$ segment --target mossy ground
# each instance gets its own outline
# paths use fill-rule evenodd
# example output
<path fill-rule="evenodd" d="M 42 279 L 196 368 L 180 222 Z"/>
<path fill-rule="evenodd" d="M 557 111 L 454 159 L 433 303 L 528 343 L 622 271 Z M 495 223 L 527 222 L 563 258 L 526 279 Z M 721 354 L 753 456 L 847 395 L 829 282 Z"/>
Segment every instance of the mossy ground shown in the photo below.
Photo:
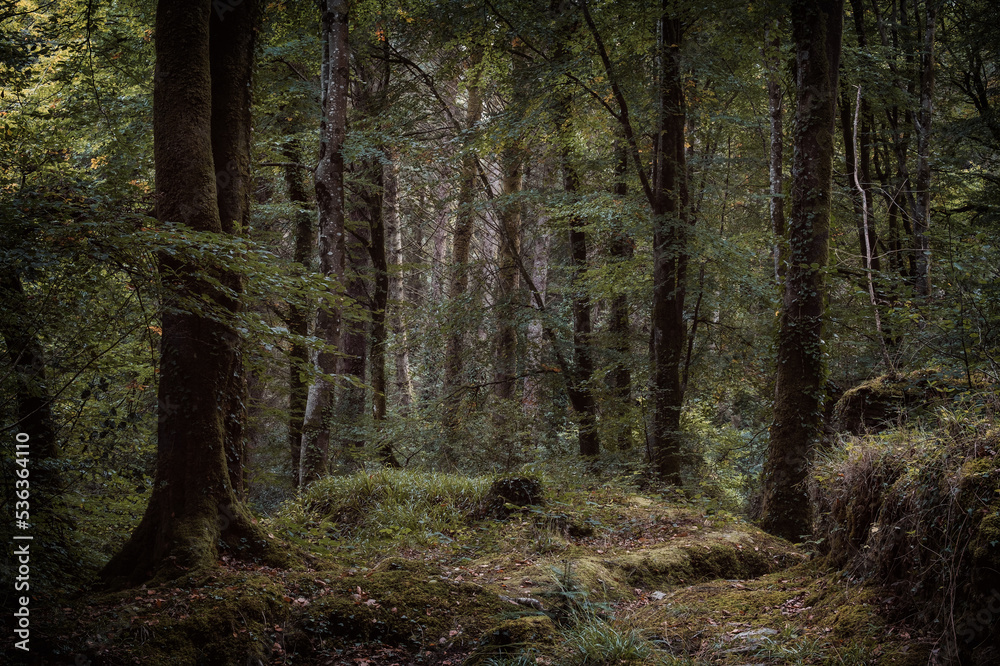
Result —
<path fill-rule="evenodd" d="M 289 570 L 223 560 L 210 572 L 170 584 L 111 595 L 78 597 L 46 612 L 37 629 L 54 663 L 126 664 L 406 664 L 519 663 L 867 663 L 843 655 L 907 655 L 918 650 L 900 629 L 888 628 L 875 592 L 846 585 L 810 564 L 802 550 L 762 533 L 750 524 L 707 503 L 668 502 L 621 484 L 576 485 L 545 478 L 546 504 L 514 512 L 508 520 L 476 517 L 474 510 L 491 479 L 472 480 L 402 472 L 379 472 L 366 478 L 332 481 L 324 496 L 318 488 L 265 523 L 268 532 L 289 549 L 306 548 L 314 554 Z M 754 644 L 753 652 L 734 652 L 734 635 L 757 628 L 778 631 Z M 782 661 L 778 653 L 810 645 L 799 661 Z"/>

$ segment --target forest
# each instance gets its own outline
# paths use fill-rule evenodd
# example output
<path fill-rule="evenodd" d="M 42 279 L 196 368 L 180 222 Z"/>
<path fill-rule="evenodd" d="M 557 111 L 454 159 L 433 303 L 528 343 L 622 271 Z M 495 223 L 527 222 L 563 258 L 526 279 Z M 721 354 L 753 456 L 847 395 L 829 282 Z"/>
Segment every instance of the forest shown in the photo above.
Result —
<path fill-rule="evenodd" d="M 0 4 L 0 520 L 4 663 L 248 665 L 999 664 L 1000 655 L 1000 5 L 990 0 L 176 0 L 3 0 Z"/>

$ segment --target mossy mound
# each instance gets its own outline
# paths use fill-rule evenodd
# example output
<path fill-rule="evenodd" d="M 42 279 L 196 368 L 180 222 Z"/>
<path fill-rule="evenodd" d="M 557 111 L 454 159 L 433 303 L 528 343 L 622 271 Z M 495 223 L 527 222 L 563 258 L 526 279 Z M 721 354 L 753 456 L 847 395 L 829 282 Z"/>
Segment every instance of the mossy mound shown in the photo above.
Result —
<path fill-rule="evenodd" d="M 836 432 L 858 435 L 870 432 L 880 432 L 904 422 L 917 413 L 930 413 L 936 407 L 950 404 L 957 391 L 968 390 L 968 385 L 961 377 L 931 369 L 924 369 L 908 373 L 896 373 L 880 376 L 862 383 L 846 391 L 836 403 L 833 410 L 832 427 Z"/>
<path fill-rule="evenodd" d="M 660 601 L 645 606 L 632 617 L 634 623 L 657 636 L 658 642 L 671 646 L 671 653 L 703 663 L 872 663 L 908 666 L 927 663 L 931 645 L 919 642 L 903 627 L 889 623 L 890 613 L 878 591 L 849 584 L 837 574 L 824 572 L 811 563 L 751 580 L 718 580 L 678 589 Z"/>
<path fill-rule="evenodd" d="M 545 614 L 536 614 L 503 620 L 497 626 L 482 637 L 476 650 L 466 662 L 466 666 L 472 666 L 488 660 L 507 657 L 530 649 L 536 652 L 552 652 L 559 638 L 555 623 Z"/>
<path fill-rule="evenodd" d="M 745 529 L 728 528 L 716 531 L 704 530 L 696 536 L 691 535 L 675 543 L 625 554 L 612 562 L 613 566 L 623 572 L 630 585 L 646 587 L 665 587 L 718 578 L 735 579 L 753 578 L 785 568 L 804 559 L 803 555 L 785 542 L 746 525 Z"/>
<path fill-rule="evenodd" d="M 906 612 L 922 630 L 935 634 L 941 659 L 973 664 L 992 664 L 1000 649 L 1000 524 L 1000 464 L 998 438 L 992 415 L 969 411 L 957 413 L 943 411 L 935 428 L 926 430 L 911 429 L 851 440 L 840 450 L 831 451 L 814 471 L 811 492 L 818 518 L 816 532 L 830 564 L 846 569 L 856 579 L 885 588 L 890 596 L 905 600 Z"/>
<path fill-rule="evenodd" d="M 49 609 L 38 632 L 46 646 L 45 656 L 55 663 L 136 664 L 210 664 L 222 666 L 242 666 L 248 663 L 268 663 L 281 643 L 289 612 L 284 587 L 269 576 L 248 572 L 234 572 L 221 569 L 203 580 L 129 590 L 88 599 L 84 607 Z"/>
<path fill-rule="evenodd" d="M 529 506 L 539 506 L 544 504 L 543 491 L 540 480 L 528 477 L 507 477 L 495 480 L 491 485 L 489 490 L 474 512 L 473 517 L 478 518 L 492 517 L 499 519 L 505 519 Z"/>
<path fill-rule="evenodd" d="M 293 614 L 294 634 L 289 634 L 289 644 L 296 654 L 307 655 L 314 654 L 329 642 L 356 642 L 407 645 L 417 648 L 444 645 L 473 645 L 494 623 L 496 618 L 511 607 L 495 592 L 477 584 L 445 578 L 439 569 L 423 562 L 391 557 L 372 571 L 319 579 L 312 574 L 297 576 L 295 580 L 305 595 Z"/>

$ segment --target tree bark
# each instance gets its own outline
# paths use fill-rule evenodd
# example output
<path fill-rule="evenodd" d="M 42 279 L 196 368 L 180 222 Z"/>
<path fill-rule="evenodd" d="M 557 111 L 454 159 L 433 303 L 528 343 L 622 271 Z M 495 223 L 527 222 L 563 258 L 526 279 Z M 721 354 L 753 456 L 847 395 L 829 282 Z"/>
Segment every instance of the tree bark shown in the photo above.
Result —
<path fill-rule="evenodd" d="M 596 402 L 593 392 L 593 380 L 594 364 L 592 350 L 593 338 L 590 297 L 582 278 L 588 264 L 587 234 L 582 220 L 576 214 L 570 220 L 569 239 L 572 273 L 570 288 L 572 294 L 574 367 L 568 378 L 568 391 L 571 403 L 579 418 L 578 443 L 580 456 L 597 456 L 600 451 L 600 441 L 596 426 Z M 564 191 L 572 196 L 579 192 L 579 177 L 574 164 L 568 137 L 564 137 L 565 143 L 562 158 Z"/>
<path fill-rule="evenodd" d="M 213 285 L 212 278 L 224 283 L 232 278 L 224 269 L 164 253 L 159 256 L 160 272 L 165 285 L 160 367 L 157 461 L 153 493 L 142 519 L 128 541 L 100 573 L 110 584 L 135 583 L 153 578 L 171 579 L 191 570 L 212 566 L 216 561 L 220 541 L 236 557 L 264 556 L 274 564 L 286 558 L 271 545 L 237 500 L 227 462 L 227 409 L 231 408 L 232 377 L 238 370 L 237 337 L 228 318 L 237 309 L 233 298 Z M 158 221 L 183 222 L 196 231 L 224 234 L 212 146 L 213 106 L 243 103 L 243 97 L 213 99 L 210 37 L 248 51 L 230 61 L 239 63 L 252 56 L 251 39 L 227 31 L 252 30 L 255 2 L 246 2 L 231 10 L 228 26 L 212 17 L 210 0 L 164 0 L 158 4 L 156 20 L 156 76 L 154 92 L 154 150 Z M 189 310 L 191 302 L 214 304 L 227 318 L 209 316 Z M 235 79 L 234 86 L 249 86 L 248 69 L 238 64 L 224 74 Z M 237 164 L 249 164 L 249 154 L 236 156 Z M 241 107 L 232 111 L 242 123 L 246 118 Z M 232 230 L 238 217 L 231 217 L 225 226 Z"/>
<path fill-rule="evenodd" d="M 336 284 L 343 284 L 345 253 L 344 165 L 343 148 L 346 136 L 347 118 L 346 111 L 349 74 L 348 7 L 346 0 L 326 0 L 322 13 L 323 37 L 323 115 L 320 131 L 320 153 L 315 178 L 315 187 L 319 212 L 319 248 L 321 273 Z M 316 370 L 320 375 L 309 389 L 304 423 L 300 464 L 300 484 L 304 486 L 325 474 L 331 436 L 329 423 L 333 401 L 332 377 L 337 371 L 337 357 L 334 351 L 340 345 L 342 317 L 340 295 L 331 291 L 319 304 L 316 333 L 326 346 L 316 354 Z"/>
<path fill-rule="evenodd" d="M 688 226 L 685 141 L 686 114 L 679 54 L 684 28 L 680 19 L 672 16 L 665 0 L 660 32 L 661 79 L 660 84 L 660 133 L 655 148 L 653 219 L 654 225 L 653 254 L 654 266 L 652 323 L 653 381 L 653 415 L 652 434 L 654 463 L 661 481 L 681 486 L 681 466 L 684 448 L 680 424 L 683 395 L 680 376 L 682 355 L 686 338 L 686 328 L 683 317 L 686 273 L 688 259 L 687 238 Z"/>
<path fill-rule="evenodd" d="M 880 271 L 880 263 L 879 258 L 868 250 L 875 247 L 878 241 L 873 226 L 864 224 L 865 210 L 871 210 L 871 193 L 867 186 L 870 181 L 869 167 L 870 163 L 870 145 L 863 128 L 856 137 L 853 127 L 851 98 L 846 89 L 841 95 L 840 112 L 841 129 L 845 148 L 845 163 L 847 174 L 847 184 L 852 192 L 852 200 L 855 212 L 859 248 L 862 258 L 862 268 L 867 271 Z M 855 186 L 855 175 L 857 174 L 861 192 Z M 860 110 L 864 111 L 866 106 L 863 101 Z"/>
<path fill-rule="evenodd" d="M 250 217 L 251 169 L 250 161 L 252 109 L 250 84 L 253 72 L 255 10 L 223 12 L 213 6 L 210 29 L 210 58 L 212 113 L 211 120 L 211 140 L 219 215 L 223 233 L 239 237 L 248 226 Z M 234 330 L 229 352 L 233 354 L 233 372 L 226 391 L 227 403 L 223 408 L 225 416 L 226 447 L 230 478 L 234 491 L 241 500 L 245 494 L 245 449 L 244 426 L 248 416 L 248 384 L 243 358 L 242 339 Z M 235 295 L 230 306 L 234 316 L 242 312 L 243 276 L 229 270 L 224 276 L 224 283 Z"/>
<path fill-rule="evenodd" d="M 761 524 L 765 530 L 793 541 L 811 532 L 811 517 L 805 485 L 809 455 L 821 437 L 826 373 L 823 336 L 826 290 L 824 272 L 828 258 L 836 102 L 843 19 L 843 0 L 794 0 L 791 8 L 797 67 L 797 87 L 788 265 L 778 339 L 778 350 L 774 413 L 767 460 L 765 467 Z"/>

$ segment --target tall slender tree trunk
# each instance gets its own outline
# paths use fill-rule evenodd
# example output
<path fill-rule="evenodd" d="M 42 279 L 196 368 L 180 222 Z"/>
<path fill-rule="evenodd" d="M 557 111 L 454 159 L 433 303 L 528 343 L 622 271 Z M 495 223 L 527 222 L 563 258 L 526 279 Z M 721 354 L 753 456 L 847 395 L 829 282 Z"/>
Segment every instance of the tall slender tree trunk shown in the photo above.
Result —
<path fill-rule="evenodd" d="M 300 479 L 300 460 L 302 440 L 302 428 L 308 394 L 308 384 L 303 379 L 303 373 L 309 360 L 308 349 L 304 339 L 308 334 L 308 310 L 295 302 L 289 304 L 288 325 L 290 333 L 296 336 L 292 343 L 289 355 L 289 384 L 288 441 L 291 455 L 293 484 L 298 487 Z M 309 266 L 314 247 L 312 213 L 306 207 L 309 201 L 309 195 L 296 165 L 302 161 L 298 142 L 291 142 L 283 148 L 283 155 L 289 164 L 284 169 L 284 176 L 289 199 L 297 207 L 294 214 L 295 232 L 295 244 L 293 258 L 300 270 L 305 270 Z"/>
<path fill-rule="evenodd" d="M 625 421 L 631 400 L 632 380 L 629 364 L 631 353 L 631 332 L 628 293 L 624 289 L 611 298 L 609 326 L 610 340 L 610 350 L 613 355 L 611 369 L 608 375 L 608 383 L 612 394 L 611 417 L 617 421 L 615 427 L 618 432 L 617 443 L 619 450 L 631 449 L 632 441 L 631 429 Z M 626 181 L 629 157 L 626 143 L 620 139 L 615 142 L 616 166 L 616 179 L 612 189 L 617 202 L 623 204 L 628 193 Z M 613 229 L 608 255 L 616 262 L 630 262 L 633 257 L 633 240 L 624 229 Z"/>
<path fill-rule="evenodd" d="M 369 337 L 368 324 L 363 320 L 345 318 L 341 335 L 340 356 L 337 373 L 350 379 L 339 387 L 336 411 L 336 420 L 341 426 L 341 443 L 345 446 L 359 447 L 364 445 L 362 432 L 367 390 L 365 386 Z M 381 207 L 372 199 L 374 193 L 365 191 L 361 196 L 358 205 L 350 215 L 351 221 L 346 236 L 346 296 L 371 314 L 373 307 L 370 292 L 371 261 L 369 251 L 372 242 L 369 218 L 377 212 L 375 206 Z M 362 166 L 365 181 L 371 176 L 370 163 Z M 372 187 L 374 183 L 368 182 L 364 187 Z"/>
<path fill-rule="evenodd" d="M 414 391 L 410 371 L 408 334 L 402 312 L 406 297 L 404 288 L 402 232 L 398 204 L 398 154 L 391 148 L 387 154 L 387 160 L 383 167 L 384 197 L 383 214 L 389 248 L 389 305 L 390 309 L 389 326 L 394 336 L 395 395 L 399 405 L 405 409 L 413 403 Z"/>
<path fill-rule="evenodd" d="M 323 58 L 322 74 L 323 92 L 323 117 L 321 122 L 319 163 L 315 175 L 315 187 L 319 212 L 319 240 L 320 272 L 337 283 L 343 284 L 345 255 L 344 165 L 343 148 L 346 137 L 347 116 L 346 112 L 349 74 L 348 7 L 346 0 L 326 0 L 322 10 Z M 339 295 L 332 293 L 319 304 L 316 334 L 326 346 L 316 354 L 316 370 L 320 375 L 310 387 L 304 420 L 300 469 L 300 485 L 305 485 L 325 474 L 330 442 L 330 421 L 334 388 L 331 377 L 337 372 L 337 357 L 334 350 L 340 346 L 342 316 L 339 304 Z"/>
<path fill-rule="evenodd" d="M 446 341 L 444 378 L 444 392 L 450 402 L 446 407 L 449 421 L 454 422 L 460 394 L 457 390 L 463 382 L 466 327 L 462 313 L 466 306 L 464 302 L 469 281 L 469 261 L 476 216 L 474 205 L 477 182 L 477 157 L 471 145 L 472 133 L 482 116 L 482 101 L 480 93 L 480 64 L 482 53 L 480 49 L 475 49 L 470 59 L 466 115 L 463 129 L 466 134 L 466 144 L 462 155 L 458 198 L 452 249 L 452 272 L 448 295 L 449 303 L 455 314 L 451 319 Z"/>
<path fill-rule="evenodd" d="M 687 240 L 688 228 L 685 141 L 686 114 L 679 54 L 684 28 L 680 19 L 672 16 L 666 0 L 660 30 L 660 101 L 661 125 L 656 150 L 653 216 L 654 224 L 653 257 L 654 262 L 652 324 L 653 380 L 653 420 L 652 433 L 654 462 L 661 480 L 674 485 L 682 485 L 681 468 L 684 449 L 680 424 L 683 396 L 680 373 L 687 331 L 683 317 L 688 256 Z"/>
<path fill-rule="evenodd" d="M 541 317 L 545 316 L 544 311 L 538 310 L 535 318 L 530 321 L 527 330 L 527 351 L 529 371 L 524 381 L 523 396 L 524 413 L 529 416 L 537 416 L 541 399 L 541 383 L 534 374 L 541 367 L 542 351 L 545 335 Z M 547 292 L 551 235 L 544 232 L 535 239 L 532 266 L 532 281 L 543 303 Z M 547 221 L 539 218 L 537 227 L 544 228 Z"/>
<path fill-rule="evenodd" d="M 212 302 L 229 317 L 238 310 L 233 298 L 213 285 L 213 279 L 229 285 L 234 278 L 223 268 L 165 254 L 159 256 L 160 272 L 166 285 L 161 345 L 157 463 L 152 495 L 143 517 L 130 538 L 102 571 L 102 577 L 113 584 L 133 583 L 153 578 L 170 579 L 189 571 L 211 566 L 216 562 L 220 540 L 237 558 L 265 555 L 274 563 L 284 560 L 238 502 L 227 460 L 232 453 L 227 410 L 234 408 L 228 393 L 235 389 L 231 378 L 240 371 L 237 337 L 229 320 L 190 311 L 191 303 Z M 252 32 L 257 3 L 248 1 L 232 9 L 224 21 L 214 15 L 210 0 L 165 0 L 158 3 L 156 21 L 156 77 L 154 93 L 154 139 L 158 221 L 184 222 L 194 230 L 223 234 L 225 227 L 234 230 L 242 218 L 227 212 L 226 224 L 220 216 L 220 195 L 216 177 L 219 167 L 213 160 L 213 124 L 225 108 L 232 106 L 233 122 L 248 122 L 243 89 L 249 87 L 252 58 Z M 247 187 L 249 154 L 234 155 L 236 177 L 229 184 L 235 188 Z M 228 66 L 220 69 L 211 61 L 211 42 L 234 50 L 223 57 Z M 236 153 L 248 144 L 236 139 L 247 127 L 219 139 Z M 220 75 L 232 79 L 231 98 L 214 88 L 211 81 Z M 233 193 L 233 201 L 244 201 L 243 195 Z"/>
<path fill-rule="evenodd" d="M 836 102 L 843 19 L 843 0 L 794 0 L 791 5 L 797 69 L 797 88 L 788 265 L 779 333 L 774 415 L 765 470 L 761 524 L 765 530 L 793 541 L 811 532 L 811 518 L 805 485 L 809 455 L 821 437 L 826 374 L 823 337 L 826 291 L 824 271 L 828 258 Z"/>
<path fill-rule="evenodd" d="M 935 76 L 934 50 L 938 5 L 939 0 L 927 0 L 925 6 L 920 66 L 920 106 L 914 117 L 917 154 L 917 164 L 914 182 L 915 190 L 914 238 L 915 250 L 915 286 L 918 294 L 925 297 L 931 295 L 931 254 L 928 236 L 931 218 L 931 185 L 930 146 Z"/>
<path fill-rule="evenodd" d="M 845 147 L 845 164 L 847 172 L 847 183 L 852 192 L 852 200 L 855 212 L 859 248 L 862 258 L 862 269 L 867 270 L 880 271 L 880 261 L 877 255 L 869 252 L 869 248 L 875 248 L 878 241 L 873 225 L 864 225 L 865 210 L 871 210 L 871 193 L 867 186 L 870 181 L 870 143 L 864 131 L 865 127 L 856 136 L 853 128 L 851 95 L 845 89 L 841 95 L 840 112 L 841 129 Z M 861 192 L 854 185 L 856 174 L 861 187 Z M 864 112 L 866 104 L 862 102 L 860 112 Z"/>
<path fill-rule="evenodd" d="M 441 304 L 444 295 L 446 278 L 445 271 L 446 265 L 445 260 L 448 247 L 448 220 L 450 212 L 450 205 L 448 201 L 449 192 L 446 179 L 443 177 L 437 188 L 438 209 L 435 218 L 435 224 L 431 240 L 432 246 L 430 297 L 435 304 Z"/>
<path fill-rule="evenodd" d="M 372 217 L 370 221 L 371 237 L 369 252 L 372 265 L 372 319 L 370 357 L 372 396 L 372 412 L 375 428 L 382 432 L 387 416 L 387 396 L 386 349 L 388 337 L 387 318 L 389 294 L 390 289 L 385 218 L 383 207 L 385 192 L 383 185 L 384 167 L 381 163 L 371 165 L 374 180 L 380 185 L 373 194 L 378 197 L 378 206 L 371 209 Z M 383 463 L 393 467 L 400 466 L 394 455 L 391 443 L 383 439 L 380 452 Z"/>
<path fill-rule="evenodd" d="M 597 456 L 600 451 L 600 440 L 597 428 L 597 407 L 593 384 L 594 365 L 592 311 L 590 296 L 582 276 L 588 267 L 588 236 L 584 220 L 576 213 L 569 220 L 568 238 L 572 270 L 570 286 L 573 318 L 573 365 L 566 374 L 567 394 L 578 419 L 578 448 L 581 456 Z M 559 156 L 564 190 L 570 198 L 577 198 L 580 187 L 580 179 L 576 164 L 575 141 L 571 125 L 573 95 L 565 89 L 556 93 L 555 123 L 560 142 Z M 577 29 L 577 23 L 561 16 L 555 3 L 550 3 L 550 11 L 561 25 L 562 41 L 557 48 L 556 61 L 562 62 L 568 59 L 567 43 Z"/>
<path fill-rule="evenodd" d="M 386 417 L 386 401 L 387 385 L 385 368 L 387 335 L 386 315 L 388 304 L 389 289 L 388 260 L 386 249 L 386 237 L 384 219 L 380 204 L 377 217 L 371 219 L 371 238 L 369 248 L 369 253 L 372 266 L 372 321 L 370 357 L 371 361 L 371 380 L 373 395 L 373 416 L 376 421 L 384 421 Z M 378 180 L 382 181 L 381 165 L 374 165 L 379 171 Z M 380 187 L 379 198 L 383 194 Z"/>
<path fill-rule="evenodd" d="M 583 221 L 575 214 L 570 221 L 569 241 L 573 275 L 571 282 L 573 321 L 573 350 L 574 366 L 568 378 L 568 390 L 571 403 L 579 418 L 578 444 L 580 456 L 596 456 L 600 451 L 599 435 L 596 426 L 596 402 L 593 391 L 594 362 L 592 353 L 593 337 L 590 297 L 583 279 L 583 273 L 588 267 L 588 240 Z M 562 156 L 563 168 L 563 187 L 565 192 L 574 195 L 579 192 L 579 176 L 573 163 L 568 143 Z"/>
<path fill-rule="evenodd" d="M 523 150 L 519 145 L 505 147 L 501 157 L 501 192 L 505 199 L 499 214 L 498 247 L 497 296 L 496 312 L 498 321 L 496 341 L 495 396 L 503 400 L 514 399 L 517 343 L 516 323 L 517 297 L 519 278 L 517 264 L 519 260 L 521 240 L 521 204 L 517 197 L 521 189 L 522 170 L 521 165 Z"/>

